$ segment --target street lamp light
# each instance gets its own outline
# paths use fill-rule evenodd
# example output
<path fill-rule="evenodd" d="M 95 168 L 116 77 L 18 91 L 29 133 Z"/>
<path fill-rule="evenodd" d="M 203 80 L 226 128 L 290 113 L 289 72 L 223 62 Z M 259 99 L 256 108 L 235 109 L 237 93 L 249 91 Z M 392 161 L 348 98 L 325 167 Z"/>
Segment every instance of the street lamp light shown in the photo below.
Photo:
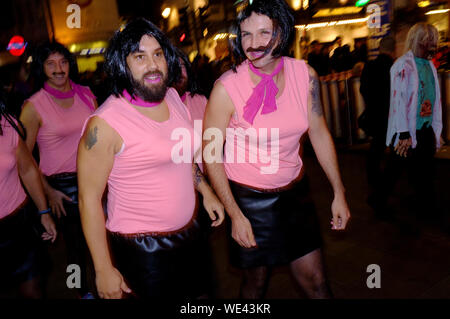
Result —
<path fill-rule="evenodd" d="M 171 12 L 171 8 L 168 7 L 164 9 L 162 13 L 163 18 L 167 19 L 169 16 Z"/>

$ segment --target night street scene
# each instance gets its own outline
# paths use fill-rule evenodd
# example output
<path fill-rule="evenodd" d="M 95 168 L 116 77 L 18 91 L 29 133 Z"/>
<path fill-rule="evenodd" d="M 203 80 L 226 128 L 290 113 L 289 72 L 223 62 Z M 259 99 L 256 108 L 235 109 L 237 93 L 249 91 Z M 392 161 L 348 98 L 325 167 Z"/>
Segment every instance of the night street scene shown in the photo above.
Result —
<path fill-rule="evenodd" d="M 180 318 L 233 318 L 237 314 L 260 318 L 276 317 L 277 302 L 314 299 L 357 300 L 450 299 L 450 2 L 441 0 L 6 0 L 0 2 L 0 300 L 70 300 L 133 299 L 162 300 Z"/>

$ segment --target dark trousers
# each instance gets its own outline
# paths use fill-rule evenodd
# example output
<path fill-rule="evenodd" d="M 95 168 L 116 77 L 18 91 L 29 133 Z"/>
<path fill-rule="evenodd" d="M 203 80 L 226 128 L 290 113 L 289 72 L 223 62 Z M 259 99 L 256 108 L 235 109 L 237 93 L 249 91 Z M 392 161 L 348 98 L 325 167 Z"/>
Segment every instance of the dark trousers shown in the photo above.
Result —
<path fill-rule="evenodd" d="M 34 234 L 29 211 L 27 205 L 21 205 L 15 212 L 5 217 L 0 219 L 0 291 L 9 289 L 14 286 L 35 278 L 42 275 L 46 256 L 43 253 L 40 238 Z"/>
<path fill-rule="evenodd" d="M 374 135 L 371 141 L 366 163 L 367 178 L 368 182 L 370 195 L 375 193 L 382 187 L 383 179 L 382 177 L 383 173 L 383 161 L 385 158 L 385 149 L 387 148 L 385 142 L 385 138 L 386 134 L 377 134 L 379 135 Z"/>
<path fill-rule="evenodd" d="M 426 215 L 434 213 L 436 209 L 436 202 L 434 182 L 435 168 L 435 162 L 434 157 L 436 150 L 436 142 L 433 130 L 430 126 L 417 131 L 417 145 L 415 149 L 410 149 L 406 158 L 398 156 L 391 146 L 391 153 L 388 160 L 384 176 L 384 181 L 380 198 L 381 204 L 386 204 L 388 198 L 391 194 L 398 180 L 404 171 L 407 172 L 409 183 L 413 187 L 415 194 L 414 198 L 408 203 L 413 213 L 426 217 Z"/>
<path fill-rule="evenodd" d="M 67 261 L 67 265 L 74 264 L 79 265 L 81 272 L 81 286 L 78 290 L 78 294 L 82 296 L 93 289 L 93 285 L 89 285 L 87 273 L 87 256 L 88 250 L 82 228 L 78 203 L 78 190 L 76 173 L 65 173 L 54 176 L 48 178 L 50 185 L 54 188 L 62 192 L 71 198 L 73 202 L 70 202 L 63 200 L 64 206 L 67 216 L 62 215 L 60 219 L 57 222 L 58 229 L 62 234 L 66 247 Z"/>
<path fill-rule="evenodd" d="M 63 236 L 66 248 L 67 260 L 67 265 L 74 264 L 79 265 L 81 272 L 81 288 L 77 289 L 80 296 L 82 296 L 90 291 L 87 281 L 87 246 L 82 229 L 79 210 L 77 205 L 65 202 L 64 205 L 67 215 L 61 217 L 58 223 L 59 229 Z"/>

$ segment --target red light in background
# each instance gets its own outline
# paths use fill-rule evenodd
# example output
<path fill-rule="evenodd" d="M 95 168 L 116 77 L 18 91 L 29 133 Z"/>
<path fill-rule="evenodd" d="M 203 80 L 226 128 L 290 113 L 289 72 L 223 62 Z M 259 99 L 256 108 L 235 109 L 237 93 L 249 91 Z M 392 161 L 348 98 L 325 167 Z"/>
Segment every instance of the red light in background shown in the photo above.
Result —
<path fill-rule="evenodd" d="M 17 56 L 21 56 L 24 52 L 27 45 L 23 37 L 19 36 L 13 36 L 10 41 L 7 47 L 7 49 L 12 55 Z"/>
<path fill-rule="evenodd" d="M 180 42 L 183 42 L 185 40 L 186 36 L 186 35 L 187 34 L 183 33 L 180 38 L 180 40 L 179 38 Z"/>

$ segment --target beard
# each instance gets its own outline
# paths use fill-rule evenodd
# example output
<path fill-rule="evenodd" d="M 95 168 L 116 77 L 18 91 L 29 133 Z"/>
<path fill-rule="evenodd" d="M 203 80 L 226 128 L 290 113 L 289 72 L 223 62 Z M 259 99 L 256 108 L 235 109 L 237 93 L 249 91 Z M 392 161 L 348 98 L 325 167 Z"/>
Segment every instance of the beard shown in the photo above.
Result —
<path fill-rule="evenodd" d="M 142 99 L 147 102 L 159 102 L 163 100 L 166 94 L 168 87 L 168 80 L 167 75 L 165 76 L 160 70 L 155 72 L 150 72 L 145 74 L 140 81 L 139 81 L 132 77 L 131 82 L 133 88 L 136 94 Z M 161 76 L 161 82 L 157 84 L 151 84 L 150 88 L 145 82 L 145 77 L 149 76 L 156 73 Z"/>

